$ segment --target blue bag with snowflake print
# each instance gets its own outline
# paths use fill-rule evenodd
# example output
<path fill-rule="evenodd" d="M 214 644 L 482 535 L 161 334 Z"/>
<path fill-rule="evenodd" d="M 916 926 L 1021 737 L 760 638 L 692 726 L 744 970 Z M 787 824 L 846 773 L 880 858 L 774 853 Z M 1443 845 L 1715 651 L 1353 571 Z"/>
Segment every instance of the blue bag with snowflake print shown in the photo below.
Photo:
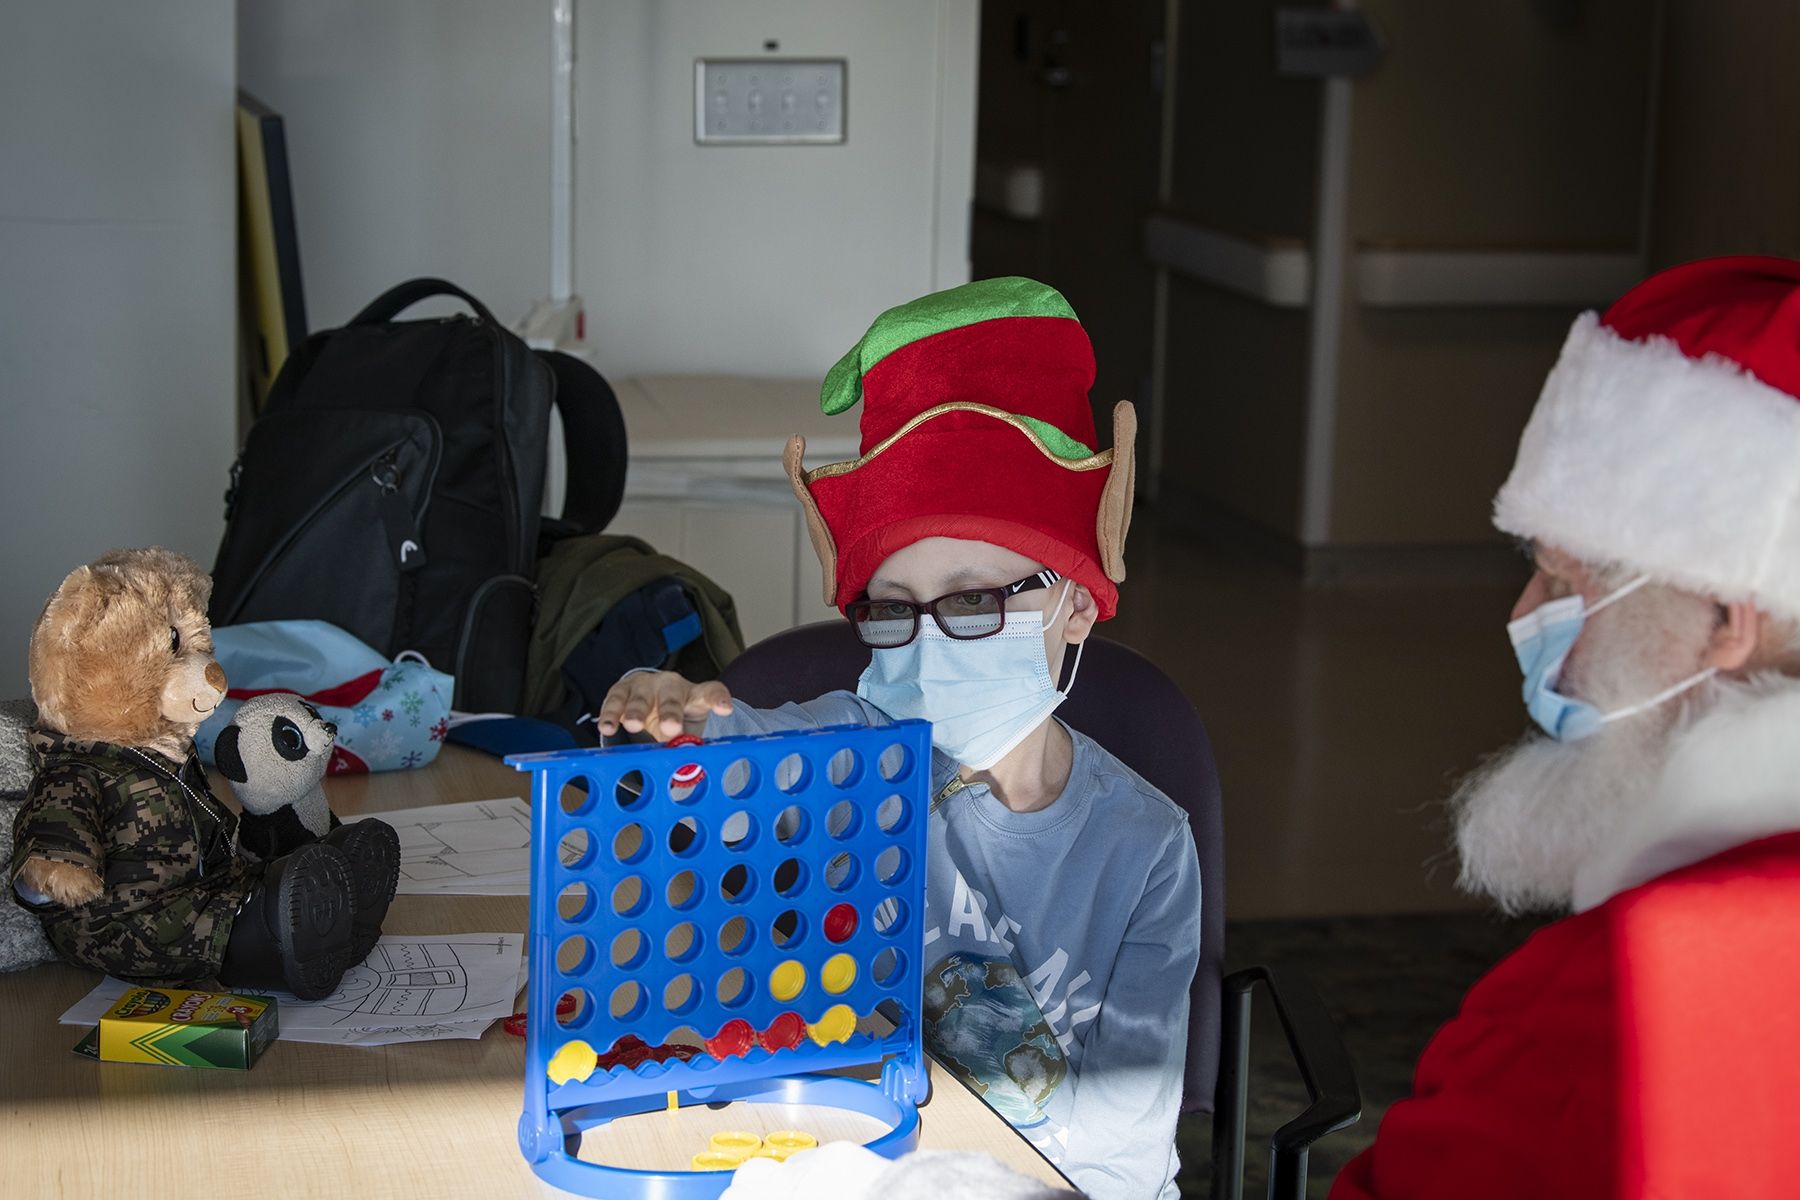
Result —
<path fill-rule="evenodd" d="M 362 773 L 420 767 L 435 758 L 447 733 L 454 680 L 406 651 L 393 662 L 337 626 L 318 620 L 279 620 L 213 628 L 215 655 L 228 677 L 228 697 L 197 731 L 194 741 L 204 762 L 212 766 L 214 741 L 245 699 L 270 692 L 296 692 L 337 729 L 328 774 Z"/>

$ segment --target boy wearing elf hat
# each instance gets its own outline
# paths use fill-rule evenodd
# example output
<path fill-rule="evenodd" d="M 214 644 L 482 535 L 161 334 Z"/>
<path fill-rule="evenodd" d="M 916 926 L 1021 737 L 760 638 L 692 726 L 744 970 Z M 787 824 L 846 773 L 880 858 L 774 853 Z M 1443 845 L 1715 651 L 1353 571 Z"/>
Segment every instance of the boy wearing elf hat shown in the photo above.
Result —
<path fill-rule="evenodd" d="M 856 689 L 761 713 L 733 703 L 722 683 L 692 683 L 673 673 L 633 673 L 611 691 L 597 717 L 602 733 L 648 731 L 663 741 L 704 720 L 706 736 L 920 717 L 933 721 L 934 756 L 926 921 L 926 1043 L 1096 1200 L 1176 1197 L 1173 1134 L 1183 1078 L 1187 993 L 1199 957 L 1200 871 L 1184 812 L 1095 743 L 1051 717 L 1076 679 L 1081 646 L 1096 622 L 1114 615 L 1133 490 L 1133 407 L 1116 406 L 1113 450 L 1097 453 L 1089 394 L 1095 367 L 1087 336 L 1058 292 L 1027 279 L 974 282 L 885 312 L 825 378 L 821 406 L 835 415 L 862 403 L 860 457 L 806 471 L 802 438 L 789 443 L 784 463 L 824 570 L 827 600 L 846 614 L 872 658 Z"/>
<path fill-rule="evenodd" d="M 1792 1152 L 1800 1075 L 1800 533 L 1800 262 L 1743 256 L 1690 263 L 1649 278 L 1600 316 L 1578 318 L 1524 433 L 1513 472 L 1496 499 L 1495 524 L 1530 543 L 1536 570 L 1515 607 L 1509 631 L 1525 678 L 1525 705 L 1542 731 L 1494 759 L 1460 787 L 1452 803 L 1464 886 L 1490 895 L 1504 908 L 1569 910 L 1480 980 L 1420 1058 L 1413 1096 L 1389 1109 L 1371 1149 L 1344 1168 L 1331 1195 L 1337 1200 L 1515 1197 L 1792 1197 L 1800 1193 Z"/>

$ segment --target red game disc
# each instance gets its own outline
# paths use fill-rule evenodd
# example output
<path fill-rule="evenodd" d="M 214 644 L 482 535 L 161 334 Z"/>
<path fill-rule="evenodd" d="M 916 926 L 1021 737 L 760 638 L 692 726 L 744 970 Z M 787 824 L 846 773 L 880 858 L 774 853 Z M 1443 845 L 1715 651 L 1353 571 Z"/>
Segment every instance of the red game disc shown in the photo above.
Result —
<path fill-rule="evenodd" d="M 686 1061 L 701 1052 L 699 1047 L 685 1044 L 666 1044 L 652 1047 L 635 1035 L 627 1034 L 621 1036 L 607 1053 L 597 1056 L 597 1066 L 605 1071 L 619 1065 L 634 1069 L 648 1061 L 665 1062 L 672 1058 Z"/>
<path fill-rule="evenodd" d="M 829 910 L 823 919 L 823 930 L 828 940 L 834 943 L 841 943 L 848 940 L 855 932 L 858 922 L 857 910 L 849 903 L 839 903 Z"/>
<path fill-rule="evenodd" d="M 526 1032 L 527 1014 L 522 1012 L 514 1014 L 503 1021 L 503 1028 L 507 1033 L 524 1038 Z M 555 1006 L 558 1017 L 567 1017 L 576 1011 L 577 1003 L 573 994 L 564 994 Z"/>
<path fill-rule="evenodd" d="M 707 1053 L 720 1060 L 746 1055 L 756 1041 L 755 1030 L 747 1020 L 735 1019 L 726 1023 L 715 1036 L 706 1040 Z"/>
<path fill-rule="evenodd" d="M 670 790 L 680 789 L 685 792 L 690 791 L 698 786 L 705 778 L 705 772 L 699 765 L 690 763 L 678 768 L 670 778 Z M 669 747 L 675 747 L 704 744 L 702 738 L 690 734 L 681 734 L 664 744 Z M 684 797 L 676 796 L 678 800 Z"/>
<path fill-rule="evenodd" d="M 780 1015 L 759 1035 L 758 1042 L 765 1050 L 772 1051 L 795 1048 L 804 1041 L 806 1034 L 806 1024 L 799 1014 L 794 1012 L 785 1012 Z"/>

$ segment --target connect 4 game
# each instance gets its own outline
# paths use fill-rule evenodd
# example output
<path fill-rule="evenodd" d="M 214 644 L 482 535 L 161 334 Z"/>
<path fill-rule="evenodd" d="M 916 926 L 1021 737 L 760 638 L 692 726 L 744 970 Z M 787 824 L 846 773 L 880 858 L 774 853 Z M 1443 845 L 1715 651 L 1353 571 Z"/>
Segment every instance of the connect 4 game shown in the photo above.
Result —
<path fill-rule="evenodd" d="M 914 1148 L 927 1081 L 919 1013 L 930 751 L 930 724 L 912 720 L 881 728 L 846 727 L 735 738 L 672 747 L 632 746 L 509 757 L 506 762 L 535 776 L 525 1102 L 519 1128 L 520 1148 L 540 1178 L 586 1195 L 696 1200 L 717 1196 L 730 1182 L 729 1172 L 633 1170 L 578 1160 L 581 1133 L 615 1119 L 676 1104 L 730 1101 L 834 1106 L 874 1116 L 890 1130 L 868 1146 L 891 1157 Z M 879 1085 L 817 1072 L 879 1063 Z"/>

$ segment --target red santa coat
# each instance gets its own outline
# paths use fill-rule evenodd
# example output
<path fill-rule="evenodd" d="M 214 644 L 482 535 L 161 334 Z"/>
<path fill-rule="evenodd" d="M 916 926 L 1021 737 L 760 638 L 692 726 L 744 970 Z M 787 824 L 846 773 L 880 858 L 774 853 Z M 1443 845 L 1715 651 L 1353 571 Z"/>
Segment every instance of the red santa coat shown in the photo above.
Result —
<path fill-rule="evenodd" d="M 1681 737 L 1656 794 L 1645 799 L 1631 827 L 1576 884 L 1577 914 L 1542 930 L 1471 989 L 1459 1014 L 1434 1037 L 1419 1062 L 1413 1095 L 1389 1109 L 1373 1146 L 1342 1170 L 1331 1200 L 1564 1197 L 1592 1200 L 1800 1197 L 1800 831 L 1800 818 L 1800 687 L 1762 685 L 1738 692 Z"/>
<path fill-rule="evenodd" d="M 1331 1193 L 1333 1200 L 1455 1198 L 1792 1198 L 1800 1193 L 1800 833 L 1755 842 L 1644 884 L 1541 931 L 1472 988 L 1459 1015 L 1439 1032 L 1420 1059 L 1413 1096 L 1390 1108 L 1373 1146 L 1343 1169 Z"/>

